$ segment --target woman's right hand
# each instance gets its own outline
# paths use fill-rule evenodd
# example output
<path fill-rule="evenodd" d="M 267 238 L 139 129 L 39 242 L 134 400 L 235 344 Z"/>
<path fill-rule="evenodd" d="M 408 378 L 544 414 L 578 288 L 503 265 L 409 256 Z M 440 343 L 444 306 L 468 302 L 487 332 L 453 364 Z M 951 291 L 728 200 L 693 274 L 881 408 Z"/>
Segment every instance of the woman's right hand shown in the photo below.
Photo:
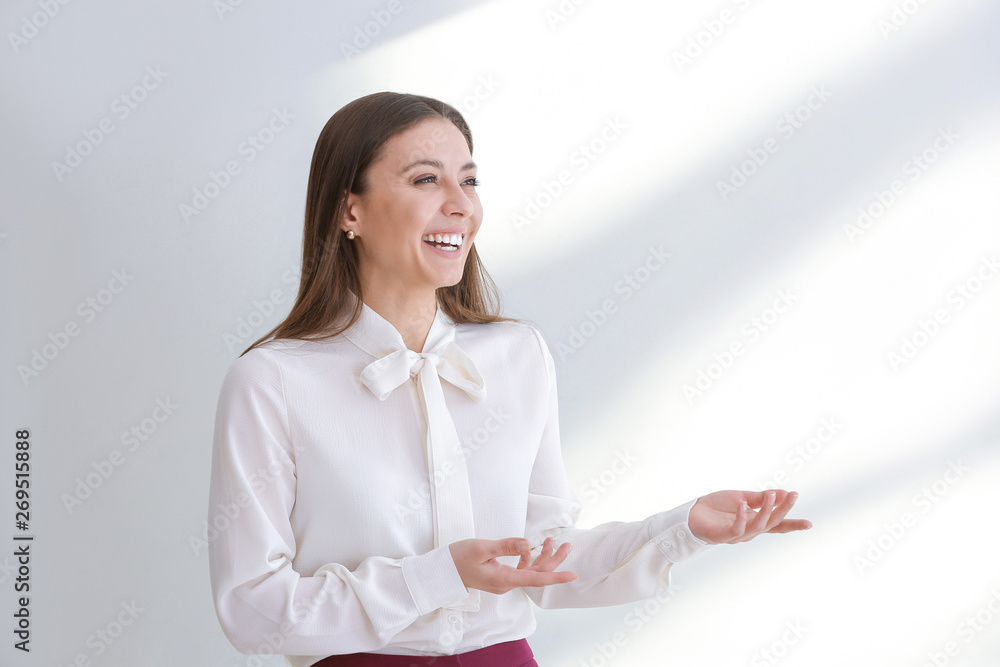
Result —
<path fill-rule="evenodd" d="M 541 553 L 531 563 L 530 544 L 525 538 L 508 538 L 500 540 L 468 539 L 455 542 L 448 545 L 463 582 L 467 588 L 473 588 L 496 594 L 502 594 L 519 587 L 535 587 L 574 581 L 578 578 L 574 572 L 564 571 L 558 572 L 554 571 L 567 557 L 571 549 L 570 543 L 564 543 L 553 553 L 552 547 L 554 539 L 550 537 L 545 540 Z M 516 568 L 496 562 L 496 557 L 520 555 L 520 560 Z"/>

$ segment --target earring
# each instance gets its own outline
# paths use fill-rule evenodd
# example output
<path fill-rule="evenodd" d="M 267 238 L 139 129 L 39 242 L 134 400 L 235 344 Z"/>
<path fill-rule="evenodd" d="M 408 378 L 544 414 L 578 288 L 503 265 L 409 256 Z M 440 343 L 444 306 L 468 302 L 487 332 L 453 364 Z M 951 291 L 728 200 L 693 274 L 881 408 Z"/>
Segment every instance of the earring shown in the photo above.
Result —
<path fill-rule="evenodd" d="M 355 237 L 355 232 L 352 230 L 347 230 L 346 235 L 349 240 L 353 240 Z"/>

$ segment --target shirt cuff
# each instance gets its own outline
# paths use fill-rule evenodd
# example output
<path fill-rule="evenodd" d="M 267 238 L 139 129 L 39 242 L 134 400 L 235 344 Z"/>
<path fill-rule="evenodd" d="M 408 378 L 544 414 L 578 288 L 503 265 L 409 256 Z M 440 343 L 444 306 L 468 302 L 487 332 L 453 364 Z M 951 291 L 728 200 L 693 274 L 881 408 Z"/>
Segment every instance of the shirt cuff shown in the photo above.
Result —
<path fill-rule="evenodd" d="M 651 517 L 651 539 L 670 563 L 680 563 L 715 545 L 704 541 L 696 537 L 691 530 L 688 521 L 691 508 L 698 502 L 696 498 L 675 509 L 662 512 Z"/>
<path fill-rule="evenodd" d="M 457 603 L 468 597 L 470 592 L 463 582 L 452 557 L 449 546 L 445 545 L 421 555 L 404 557 L 401 561 L 404 579 L 418 611 L 422 615 L 452 603 Z"/>

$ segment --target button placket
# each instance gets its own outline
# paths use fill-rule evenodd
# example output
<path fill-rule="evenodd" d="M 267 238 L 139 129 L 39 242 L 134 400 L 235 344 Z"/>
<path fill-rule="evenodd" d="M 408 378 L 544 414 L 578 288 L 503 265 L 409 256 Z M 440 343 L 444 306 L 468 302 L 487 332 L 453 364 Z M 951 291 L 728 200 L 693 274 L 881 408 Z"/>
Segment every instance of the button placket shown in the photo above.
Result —
<path fill-rule="evenodd" d="M 446 651 L 452 651 L 460 643 L 464 633 L 462 615 L 456 611 L 442 608 L 440 612 L 441 625 L 441 629 L 439 637 L 439 642 Z"/>

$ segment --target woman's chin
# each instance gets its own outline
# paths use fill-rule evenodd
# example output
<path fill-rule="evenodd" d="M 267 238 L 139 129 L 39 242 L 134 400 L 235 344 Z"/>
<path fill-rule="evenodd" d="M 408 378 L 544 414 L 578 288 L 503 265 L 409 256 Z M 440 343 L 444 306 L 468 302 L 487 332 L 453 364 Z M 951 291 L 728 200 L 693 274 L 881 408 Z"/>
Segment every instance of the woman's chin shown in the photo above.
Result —
<path fill-rule="evenodd" d="M 462 276 L 461 274 L 456 277 L 444 279 L 438 282 L 439 288 L 443 288 L 450 287 L 457 285 L 461 280 Z"/>

